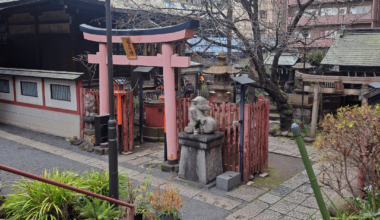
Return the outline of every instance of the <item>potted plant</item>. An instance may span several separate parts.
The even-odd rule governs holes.
[[[176,220],[181,219],[180,216],[178,209],[182,207],[186,203],[181,203],[181,197],[179,191],[176,189],[172,188],[170,183],[166,183],[165,186],[163,193],[161,193],[161,191],[160,187],[155,188],[153,195],[150,196],[150,202],[152,206],[155,210],[157,214],[155,219],[166,220]]]
[[[148,173],[144,181],[139,181],[135,182],[131,179],[127,177],[126,192],[126,201],[129,203],[134,205],[135,209],[135,213],[134,220],[141,220],[145,217],[149,215],[151,213],[150,209],[150,205],[149,198],[152,194],[151,192],[147,192],[147,187],[151,184],[150,177],[151,168],[149,168]]]

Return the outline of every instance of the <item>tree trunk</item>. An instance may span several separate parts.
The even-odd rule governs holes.
[[[291,127],[293,120],[293,107],[289,104],[288,99],[286,93],[281,90],[279,85],[277,76],[276,72],[278,60],[275,56],[275,58],[272,67],[271,79],[268,79],[266,71],[263,65],[256,64],[260,62],[257,58],[250,59],[251,67],[254,63],[259,77],[260,83],[263,88],[269,95],[277,105],[277,109],[280,115],[280,127],[282,131],[289,131]],[[252,76],[251,70],[249,77],[252,78],[255,76]]]
[[[249,87],[247,91],[248,95],[247,96],[247,102],[248,104],[256,102],[255,101],[255,92],[254,88]],[[250,62],[250,66],[249,70],[248,77],[254,80],[255,76],[255,73],[254,64],[251,59]]]
[[[229,66],[232,62],[232,51],[231,47],[232,43],[232,31],[233,30],[229,29],[227,31],[227,46],[228,44],[227,51],[227,60]],[[227,19],[232,22],[233,18],[233,9],[231,3],[230,4],[227,13]]]

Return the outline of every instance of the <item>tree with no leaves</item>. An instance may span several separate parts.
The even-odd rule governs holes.
[[[322,1],[308,0],[294,0],[297,13],[292,17],[288,15],[286,0],[218,0],[203,0],[201,5],[192,5],[168,4],[163,0],[113,0],[114,7],[129,9],[130,13],[123,14],[119,17],[114,17],[116,27],[121,28],[154,28],[180,24],[192,19],[200,19],[200,27],[196,32],[194,36],[201,40],[194,44],[186,42],[188,49],[204,40],[210,44],[225,47],[229,50],[227,54],[229,61],[232,57],[231,50],[241,51],[249,62],[250,69],[249,78],[258,77],[260,85],[273,99],[277,104],[277,109],[280,114],[281,130],[289,130],[293,119],[293,110],[288,101],[287,95],[282,91],[279,85],[278,69],[279,59],[282,53],[297,45],[304,44],[303,37],[299,36],[300,26],[312,28],[319,25],[328,24],[328,17],[319,22],[313,10],[307,10],[310,6],[322,8],[325,4],[343,4],[337,0],[326,0]],[[270,52],[275,55],[270,69],[265,68],[263,50]],[[346,19],[343,17],[341,24],[348,26],[361,17],[350,17]],[[314,45],[319,38],[307,40],[307,45]],[[254,97],[253,93],[248,93],[248,102],[252,102]],[[335,33],[331,32],[320,38],[325,38]],[[214,40],[219,37],[227,38],[227,40]],[[203,52],[193,54],[202,57]],[[234,45],[230,39],[234,39]]]

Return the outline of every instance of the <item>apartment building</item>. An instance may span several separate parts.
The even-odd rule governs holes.
[[[300,33],[307,33],[306,40],[308,47],[323,49],[328,49],[332,44],[335,38],[339,36],[342,30],[349,29],[375,28],[379,27],[379,0],[354,0],[348,1],[326,0],[318,0],[310,6],[303,15],[294,34],[294,39],[297,40],[304,41],[304,35]],[[299,9],[297,4],[297,0],[288,0],[287,20],[286,25],[290,25],[298,13]],[[295,45],[295,47],[300,47],[302,52],[303,45],[300,43]]]

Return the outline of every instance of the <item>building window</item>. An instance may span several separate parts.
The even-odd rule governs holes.
[[[338,32],[335,30],[321,30],[319,33],[319,37],[324,38],[335,38],[337,36]]]
[[[318,16],[318,9],[308,9],[304,11],[303,17],[311,17]]]
[[[321,16],[327,16],[334,15],[338,15],[339,11],[338,8],[322,8],[321,11]]]
[[[10,93],[9,80],[0,79],[0,92],[3,93]]]
[[[371,5],[366,5],[368,6],[354,6],[350,8],[350,14],[366,14],[371,12]]]
[[[71,101],[71,99],[70,86],[59,85],[51,84],[51,99],[66,101]]]
[[[25,96],[29,96],[38,97],[37,87],[37,83],[33,82],[29,82],[21,81],[21,94]]]
[[[262,10],[260,12],[260,18],[262,19],[266,19],[267,17],[267,12]]]
[[[296,40],[297,38],[300,39],[304,39],[305,37],[303,36],[302,31],[298,31],[294,32],[294,33]],[[303,31],[307,32],[307,36],[306,38],[310,38],[311,36],[311,29],[307,29],[303,30]]]
[[[306,10],[305,10],[302,16],[303,17],[311,17],[318,16],[318,9],[308,9]],[[299,10],[296,10],[294,15],[297,16],[299,12]]]

